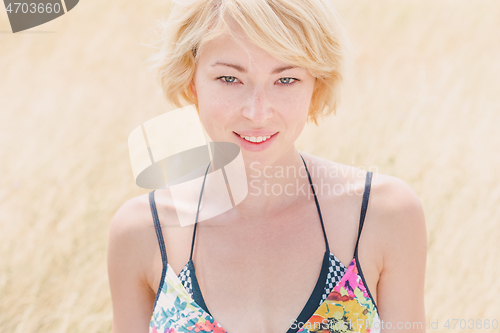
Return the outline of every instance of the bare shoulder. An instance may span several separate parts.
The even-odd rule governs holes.
[[[377,289],[378,299],[377,303],[381,318],[394,324],[400,321],[425,322],[424,297],[424,292],[427,246],[427,236],[423,206],[418,196],[409,184],[399,178],[380,174],[373,174],[372,191],[368,208],[367,217],[375,226],[376,233],[382,256],[382,262]]]
[[[143,279],[147,279],[147,273],[151,266],[153,258],[155,241],[155,234],[153,220],[149,202],[149,194],[144,194],[128,200],[115,212],[110,224],[108,246],[108,264],[115,263],[119,263],[123,260],[123,265],[127,265],[128,270],[132,271]]]
[[[155,293],[151,287],[151,268],[153,264],[155,255],[155,234],[149,204],[148,195],[146,194],[127,200],[116,212],[111,221],[108,242],[108,254],[107,261],[109,282],[113,307],[113,317],[112,332],[146,332],[153,308]]]
[[[123,204],[117,211],[113,217],[110,229],[110,234],[138,243],[135,245],[144,244],[144,240],[149,239],[153,236],[156,240],[156,233],[154,227],[153,213],[150,198],[150,192],[130,199]],[[153,197],[154,208],[162,227],[175,226],[179,225],[174,206],[163,188],[163,190],[155,190]],[[163,234],[166,231],[162,230]]]
[[[390,211],[403,211],[407,213],[410,211],[418,210],[422,209],[422,205],[418,196],[411,186],[401,179],[396,177],[377,173],[373,173],[372,186],[373,190],[377,192],[377,199],[385,203],[384,208]]]
[[[422,320],[423,314],[423,301],[427,248],[427,233],[423,206],[420,199],[411,186],[401,179],[391,176],[379,174],[373,174],[372,186],[367,213],[367,221],[373,226],[370,230],[376,237],[376,243],[381,261],[377,266],[380,274],[377,291],[380,312],[385,318],[394,320],[393,316],[400,318],[408,317],[417,320]],[[397,303],[401,303],[401,296],[412,305],[405,310],[398,308]],[[411,292],[406,290],[411,286]]]
[[[149,230],[154,226],[149,201],[149,194],[144,194],[130,199],[123,203],[115,213],[111,221],[110,230],[110,234],[119,237],[128,239],[128,241],[138,241],[137,238],[147,230]]]
[[[143,194],[128,200],[120,206],[114,215],[111,224],[111,230],[118,232],[137,231],[137,228],[142,228],[150,222],[146,222],[151,216],[149,201],[149,194]]]
[[[425,240],[425,226],[425,222],[423,206],[421,200],[411,186],[401,179],[392,176],[375,173],[373,173],[370,198],[371,210],[371,218],[377,221],[383,226],[385,231],[390,232],[389,236],[393,238],[394,236],[406,238],[409,234],[413,237],[421,237],[420,241]]]
[[[136,275],[136,281],[140,280],[143,285],[156,293],[160,282],[163,266],[159,243],[158,235],[160,236],[166,249],[167,261],[175,272],[179,272],[189,258],[190,241],[192,236],[192,227],[181,227],[179,221],[176,209],[169,190],[164,188],[155,190],[152,203],[155,204],[152,211],[150,200],[150,192],[133,198],[124,203],[115,214],[111,222],[108,246],[108,264],[114,262],[119,266],[121,260],[128,270]],[[156,210],[161,233],[157,234],[154,223],[153,214],[153,210]]]

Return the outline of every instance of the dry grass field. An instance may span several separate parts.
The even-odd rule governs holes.
[[[61,18],[24,32],[12,35],[5,11],[0,8],[0,172],[4,175],[0,180],[0,332],[109,332],[111,327],[111,304],[106,271],[106,252],[109,223],[115,211],[128,199],[148,191],[135,186],[128,154],[127,138],[130,132],[144,122],[171,109],[163,100],[154,73],[148,72],[144,61],[153,49],[142,45],[152,42],[154,21],[168,14],[169,2],[108,1],[86,0]],[[297,144],[299,150],[344,163],[399,177],[411,185],[421,198],[425,209],[429,242],[426,283],[426,311],[428,320],[439,321],[440,329],[427,332],[484,332],[489,330],[460,329],[450,330],[443,327],[446,319],[500,319],[500,171],[500,93],[500,1],[473,1],[418,0],[336,1],[337,5],[356,51],[355,64],[337,115],[328,117],[318,126],[308,125]]]

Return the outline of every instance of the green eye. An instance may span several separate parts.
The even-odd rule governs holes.
[[[285,78],[280,78],[279,80],[282,84],[286,85],[290,85],[294,83],[295,81],[299,81],[298,80],[293,78],[287,77]]]
[[[236,79],[237,81],[236,77],[230,76],[222,76],[217,79],[222,79],[223,81],[221,82],[228,84],[235,83]]]

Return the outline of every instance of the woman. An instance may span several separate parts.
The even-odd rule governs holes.
[[[328,0],[176,0],[164,34],[162,50],[154,57],[167,99],[178,106],[185,102],[195,104],[204,128],[212,140],[237,144],[241,149],[248,178],[248,196],[238,205],[224,213],[188,227],[180,227],[168,187],[130,200],[119,209],[111,223],[108,253],[108,267],[113,307],[113,332],[273,332],[377,332],[389,329],[410,332],[425,332],[424,281],[426,257],[426,232],[422,206],[414,191],[402,180],[326,160],[297,150],[293,145],[306,124],[336,110],[347,57],[347,43],[337,15]]]

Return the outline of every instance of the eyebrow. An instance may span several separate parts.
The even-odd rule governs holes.
[[[219,61],[212,64],[212,67],[219,66],[217,65],[224,66],[233,68],[236,70],[242,73],[247,73],[247,71],[244,67],[234,64],[222,62],[220,62]],[[297,66],[286,66],[284,67],[279,67],[275,69],[270,73],[272,74],[277,74],[290,69],[297,68]]]

